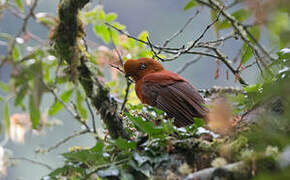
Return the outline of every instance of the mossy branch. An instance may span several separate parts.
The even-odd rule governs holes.
[[[61,60],[65,61],[70,67],[71,77],[74,82],[79,81],[83,87],[86,93],[86,95],[91,101],[91,102],[100,114],[101,118],[105,124],[109,132],[110,136],[114,139],[121,137],[128,139],[129,137],[123,127],[122,120],[118,112],[117,104],[114,99],[110,98],[109,90],[101,83],[97,77],[94,77],[94,74],[90,68],[88,59],[84,54],[82,46],[81,41],[84,35],[84,29],[81,21],[78,16],[79,10],[83,8],[90,0],[60,0],[59,4],[58,15],[59,20],[58,24],[55,28],[51,34],[50,38],[52,41],[55,49]]]

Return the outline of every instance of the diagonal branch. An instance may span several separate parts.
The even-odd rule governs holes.
[[[100,116],[107,128],[111,137],[115,139],[119,137],[129,139],[129,136],[125,130],[123,126],[122,119],[118,111],[118,106],[114,99],[110,96],[109,89],[104,86],[91,69],[91,64],[86,56],[86,52],[79,47],[84,46],[81,40],[84,35],[84,30],[80,20],[78,16],[78,11],[86,5],[90,0],[62,0],[59,4],[58,17],[59,15],[59,22],[55,29],[54,33],[52,34],[51,39],[54,43],[54,48],[60,57],[62,59],[66,61],[70,66],[74,65],[78,73],[77,79],[83,87],[87,97],[89,98],[91,102],[94,107],[98,112]]]

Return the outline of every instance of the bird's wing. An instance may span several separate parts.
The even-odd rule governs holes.
[[[186,126],[192,124],[194,117],[203,117],[206,111],[203,105],[204,103],[204,99],[192,85],[184,79],[174,73],[166,74],[153,74],[148,77],[144,78],[141,89],[143,98],[151,102],[152,105],[164,111],[171,117],[175,118],[174,124],[179,127]]]

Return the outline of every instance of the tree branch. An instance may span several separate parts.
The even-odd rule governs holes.
[[[67,62],[71,67],[71,69],[77,67],[76,69],[79,75],[76,77],[84,89],[87,97],[88,97],[93,105],[100,114],[101,118],[108,129],[110,136],[114,139],[121,137],[129,139],[129,136],[123,127],[123,123],[118,111],[117,104],[110,94],[108,89],[104,87],[104,86],[90,68],[91,66],[85,54],[78,46],[85,46],[80,41],[84,35],[84,30],[80,20],[78,14],[79,9],[83,8],[85,4],[89,3],[89,0],[62,0],[59,4],[59,8],[58,12],[59,18],[59,23],[56,28],[51,38],[54,43],[54,47],[59,56]]]
[[[75,133],[59,141],[59,142],[52,146],[47,149],[36,149],[35,152],[38,153],[46,153],[50,152],[55,149],[69,141],[71,139],[78,136],[91,132],[90,131],[86,129],[78,132],[75,132]]]

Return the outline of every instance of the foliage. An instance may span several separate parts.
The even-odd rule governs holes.
[[[64,165],[53,170],[43,179],[82,179],[86,178],[97,179],[164,179],[174,177],[184,178],[188,174],[210,167],[214,164],[221,164],[245,161],[257,165],[258,175],[255,179],[279,178],[288,178],[289,168],[283,169],[276,167],[276,158],[290,143],[289,131],[290,107],[289,87],[290,73],[289,27],[289,8],[286,0],[275,3],[271,0],[266,1],[252,0],[235,1],[230,5],[228,1],[214,0],[189,0],[184,6],[185,11],[195,10],[203,6],[209,9],[212,22],[198,38],[180,47],[167,47],[171,40],[183,32],[187,25],[171,37],[162,46],[151,44],[148,31],[143,31],[136,38],[126,32],[126,26],[118,22],[118,15],[113,12],[106,12],[101,4],[94,7],[86,6],[87,0],[61,0],[57,17],[45,12],[34,13],[38,1],[0,1],[0,16],[5,11],[14,11],[23,21],[23,26],[17,35],[0,33],[0,44],[7,46],[7,54],[1,57],[1,68],[9,66],[12,70],[9,82],[0,82],[0,101],[3,105],[2,121],[0,122],[1,134],[14,141],[13,134],[20,134],[23,138],[26,131],[32,129],[39,132],[55,124],[52,119],[56,114],[67,111],[97,140],[93,147],[71,147],[69,151],[62,154]],[[260,72],[260,78],[256,84],[244,86],[241,94],[227,95],[235,106],[233,114],[245,117],[258,109],[260,113],[245,128],[237,126],[234,133],[216,137],[210,132],[200,132],[202,126],[207,128],[207,121],[196,118],[193,125],[183,128],[174,127],[172,119],[158,109],[140,104],[132,88],[129,84],[130,80],[125,78],[122,72],[122,65],[127,59],[145,57],[154,57],[160,60],[173,60],[184,54],[206,56],[210,58],[214,58],[217,64],[216,77],[219,77],[219,66],[222,62],[232,73],[237,82],[241,77],[244,70],[253,66]],[[118,122],[122,122],[129,139],[108,137],[97,132],[94,122],[94,112],[98,109],[101,114],[105,106],[106,116],[118,114]],[[221,52],[223,43],[232,38],[238,39],[239,54],[232,61]],[[48,28],[50,41],[41,39],[31,32],[27,23],[30,18]],[[91,42],[84,37],[85,27],[91,27],[96,37],[102,41],[102,46]],[[201,41],[203,37],[212,25],[216,39],[212,41]],[[268,37],[273,44],[275,54],[266,51],[262,42]],[[86,68],[84,73],[92,80],[93,88],[87,91],[87,79],[82,79],[81,73],[84,63]],[[19,107],[26,115],[11,114],[11,106]],[[43,107],[43,96],[53,100],[48,107]],[[109,99],[110,107],[100,103],[104,98]],[[123,111],[117,108],[123,104],[123,99],[128,100]],[[97,100],[90,99],[95,93],[101,94]],[[68,9],[77,14],[62,14]],[[71,23],[69,29],[64,23],[65,19]],[[54,147],[58,146],[75,136],[71,136]],[[93,122],[93,130],[89,125],[89,119]],[[58,35],[68,31],[67,36]],[[230,32],[230,36],[224,36],[225,32]],[[1,141],[0,151],[4,148]],[[0,156],[0,165],[4,164]],[[269,175],[269,169],[275,171]],[[267,9],[270,14],[264,14]],[[262,31],[268,32],[267,36]]]
[[[130,141],[120,138],[113,140],[99,140],[94,147],[87,149],[78,148],[62,155],[65,159],[65,165],[49,174],[50,179],[59,178],[63,176],[70,178],[94,177],[96,176],[100,178],[118,177],[126,179],[135,179],[132,177],[138,177],[141,179],[145,179],[151,177],[158,168],[163,164],[174,160],[169,158],[171,153],[181,150],[174,142],[178,140],[189,140],[193,137],[198,137],[195,133],[198,127],[199,127],[203,124],[196,124],[190,128],[184,129],[179,129],[173,126],[171,120],[163,121],[164,117],[163,112],[154,108],[138,105],[130,107],[134,112],[133,114],[125,113],[124,116],[130,125],[127,126],[132,138],[137,138],[136,141]],[[158,127],[152,123],[156,122],[160,121]],[[188,145],[187,141],[184,145]]]

